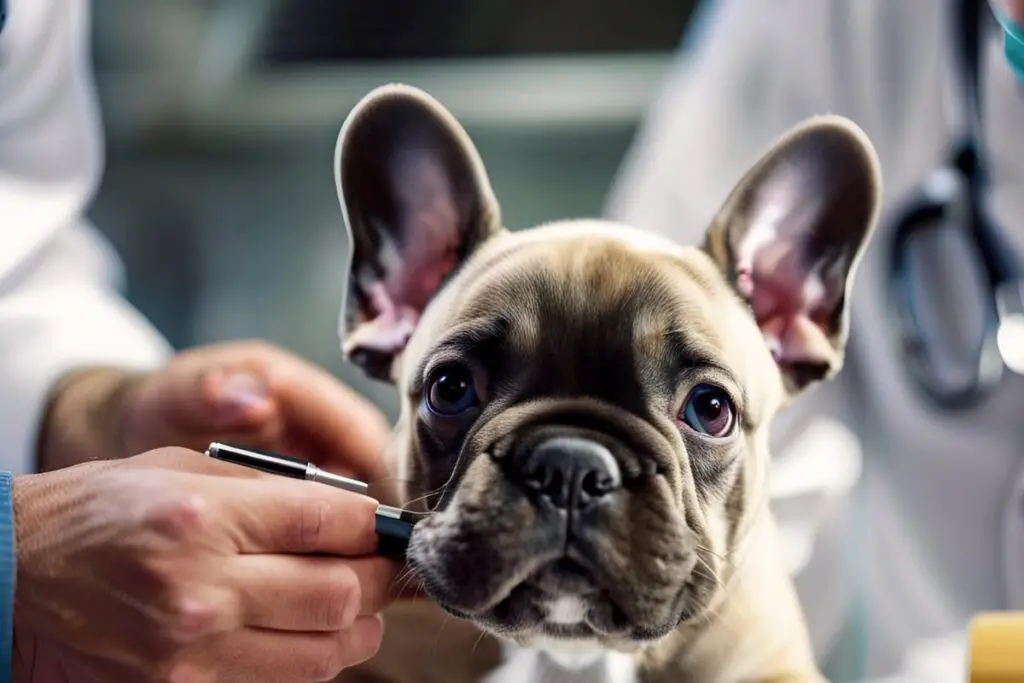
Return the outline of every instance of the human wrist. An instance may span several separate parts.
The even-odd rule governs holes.
[[[48,591],[40,589],[38,578],[47,572],[40,572],[38,568],[53,562],[46,557],[48,546],[52,546],[54,525],[59,525],[62,518],[61,512],[67,509],[69,501],[57,493],[64,485],[68,472],[47,472],[16,477],[12,482],[11,491],[12,520],[14,539],[14,562],[17,569],[17,576],[12,596],[12,634],[16,642],[23,632],[35,629],[48,621],[47,614],[54,611],[45,607]]]
[[[26,559],[21,557],[31,545],[18,543],[18,537],[26,534],[31,535],[38,528],[41,509],[38,501],[45,485],[45,475],[32,474],[20,476],[12,479],[9,492],[12,550],[12,557],[15,568],[21,567]],[[11,613],[13,618],[18,602],[18,593],[28,589],[26,577],[18,576],[21,586],[16,580],[12,594]],[[18,617],[24,622],[30,610],[23,604]],[[12,621],[12,636],[14,626]]]
[[[131,455],[123,438],[125,415],[132,396],[146,374],[113,367],[90,367],[69,372],[60,379],[51,395],[37,444],[37,466],[39,471],[49,471],[92,460],[113,459]]]

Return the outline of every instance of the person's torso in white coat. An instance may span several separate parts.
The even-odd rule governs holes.
[[[90,225],[84,214],[100,180],[103,160],[100,121],[91,77],[88,0],[8,0],[8,20],[0,32],[0,469],[22,474],[34,470],[37,432],[54,385],[65,373],[83,366],[112,364],[150,369],[163,363],[171,350],[155,329],[119,296],[120,264],[110,247]]]
[[[775,137],[804,117],[828,112],[849,116],[862,127],[877,147],[884,175],[885,205],[879,231],[860,269],[852,300],[852,333],[847,364],[839,379],[802,397],[778,419],[775,451],[777,469],[785,479],[772,502],[794,549],[794,569],[817,648],[823,659],[830,655],[838,677],[900,676],[893,681],[964,681],[963,631],[974,612],[993,609],[1024,609],[1024,380],[1013,376],[983,408],[965,414],[939,415],[922,405],[908,385],[887,325],[886,251],[891,233],[885,218],[947,153],[957,114],[952,67],[954,40],[947,20],[953,3],[927,0],[736,0],[717,3],[698,50],[681,59],[640,133],[609,199],[608,214],[693,243],[739,177]],[[999,223],[1024,250],[1024,88],[1004,60],[1000,33],[994,30],[984,48],[984,123],[992,170],[992,207]],[[856,434],[863,457],[858,484],[848,497],[827,488],[844,477],[828,470],[856,471],[847,460],[858,453],[831,431],[813,427],[836,417]],[[953,315],[971,315],[971,307],[952,303]],[[818,482],[817,496],[799,491]]]

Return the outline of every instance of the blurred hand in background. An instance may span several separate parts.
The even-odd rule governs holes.
[[[164,368],[147,374],[99,367],[71,374],[59,386],[45,423],[40,448],[41,469],[53,469],[89,459],[131,456],[157,447],[178,446],[203,451],[211,441],[225,441],[300,456],[332,471],[376,483],[388,476],[384,455],[391,435],[388,422],[379,410],[326,371],[289,352],[268,343],[247,341],[200,347],[175,355]]]

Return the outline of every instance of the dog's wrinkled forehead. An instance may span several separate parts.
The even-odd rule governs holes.
[[[772,363],[744,306],[710,260],[700,249],[682,247],[623,226],[589,221],[555,224],[502,237],[476,254],[425,314],[410,345],[403,385],[412,382],[432,353],[481,354],[504,375],[529,376],[529,392],[538,395],[589,395],[643,413],[652,392],[671,394],[680,372],[689,364],[716,365],[743,383],[755,362],[772,371]]]

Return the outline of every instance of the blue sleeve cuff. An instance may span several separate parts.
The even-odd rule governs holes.
[[[12,656],[13,644],[13,619],[16,573],[15,532],[12,489],[13,477],[11,472],[0,472],[0,675],[0,680],[8,680],[11,674],[13,662]]]

